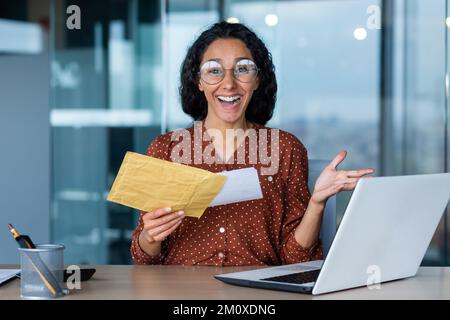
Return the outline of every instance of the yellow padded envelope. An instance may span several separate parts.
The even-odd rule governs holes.
[[[201,169],[155,158],[131,152],[127,152],[108,196],[108,201],[114,202],[144,211],[152,211],[159,208],[170,207],[173,211],[184,210],[186,216],[200,218],[203,213],[221,189],[227,177]]]

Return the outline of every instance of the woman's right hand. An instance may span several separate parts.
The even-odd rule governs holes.
[[[156,210],[152,212],[146,212],[143,216],[143,221],[144,227],[140,234],[148,244],[152,244],[156,242],[161,242],[177,228],[181,223],[185,216],[184,211],[178,211],[172,212],[171,208],[162,208]]]

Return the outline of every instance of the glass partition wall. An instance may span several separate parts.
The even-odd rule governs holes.
[[[276,113],[268,125],[292,132],[306,145],[311,159],[332,159],[341,149],[349,152],[341,168],[374,167],[379,175],[391,175],[448,172],[448,97],[445,90],[445,79],[448,68],[448,0],[431,0],[433,6],[423,0],[343,0],[327,1],[297,0],[293,1],[183,0],[129,0],[73,1],[53,0],[51,6],[51,75],[52,109],[51,113],[53,157],[52,239],[67,244],[67,262],[72,263],[100,263],[123,264],[130,263],[129,246],[137,218],[137,211],[106,202],[106,197],[126,151],[130,150],[142,153],[157,134],[191,125],[191,119],[182,112],[178,92],[180,66],[188,47],[199,33],[212,23],[220,20],[239,21],[245,23],[260,35],[273,55],[279,87]],[[444,217],[427,253],[424,264],[439,265],[449,263],[447,212]],[[78,5],[81,16],[81,29],[68,29],[69,5]],[[338,195],[338,221],[342,216],[351,194],[347,192]]]
[[[382,116],[381,145],[383,149],[381,156],[382,175],[416,174],[448,172],[448,91],[446,91],[446,81],[448,58],[448,42],[447,38],[449,23],[447,11],[448,1],[442,0],[423,1],[417,0],[385,1],[385,20],[383,32],[383,67],[380,71],[383,75],[383,84],[381,112]],[[448,208],[434,236],[423,263],[429,265],[449,265],[448,247],[449,241]]]
[[[162,93],[161,12],[160,1],[114,1],[65,1],[53,0],[52,5],[52,45],[51,74],[52,108],[51,115],[53,156],[52,238],[67,245],[67,262],[125,264],[131,262],[129,251],[131,233],[137,221],[137,213],[133,210],[106,201],[106,196],[118,170],[124,155],[127,150],[144,153],[149,142],[161,131]],[[66,9],[71,5],[78,6],[81,19],[81,29],[68,29],[67,22],[71,16]]]

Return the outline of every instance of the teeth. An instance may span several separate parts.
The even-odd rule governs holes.
[[[238,96],[229,97],[223,96],[218,96],[218,100],[219,99],[223,101],[229,102],[233,102],[240,99],[240,97]]]

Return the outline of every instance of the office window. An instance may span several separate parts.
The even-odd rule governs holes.
[[[164,90],[163,101],[166,112],[164,120],[165,122],[164,131],[169,131],[190,126],[192,119],[187,115],[182,112],[178,90],[180,82],[180,68],[189,47],[200,33],[208,26],[219,20],[219,1],[203,0],[194,1],[172,0],[167,1],[165,24],[163,25],[165,38],[163,40],[164,57],[168,57],[167,58],[163,67],[165,76],[164,81]]]
[[[51,84],[52,166],[52,241],[66,243],[66,258],[68,263],[130,263],[129,247],[132,231],[136,225],[137,211],[105,201],[106,197],[126,150],[143,153],[152,139],[159,133],[190,125],[191,119],[182,112],[178,94],[180,66],[188,47],[203,30],[216,21],[228,19],[245,23],[260,35],[273,55],[279,87],[278,100],[275,115],[268,125],[290,131],[303,141],[311,159],[331,159],[341,150],[348,150],[348,156],[341,169],[372,167],[381,175],[428,173],[448,171],[448,103],[444,88],[449,61],[446,22],[448,0],[397,0],[391,1],[371,0],[319,1],[311,0],[277,1],[206,0],[196,1],[172,0],[131,0],[75,1],[53,0],[50,7]],[[448,264],[449,254],[448,241],[449,222],[444,218],[426,255],[425,264]],[[69,30],[66,25],[68,5],[78,5],[83,16],[81,30]],[[338,221],[342,216],[352,192],[338,194]]]
[[[52,33],[51,85],[52,165],[53,176],[52,199],[52,241],[66,244],[66,259],[68,263],[121,264],[131,263],[129,251],[131,235],[137,220],[137,211],[107,202],[106,197],[125,153],[129,150],[144,153],[150,141],[161,132],[161,113],[162,91],[160,80],[162,74],[161,51],[161,9],[159,1],[66,1],[54,0],[51,7]],[[81,30],[69,29],[66,25],[67,14],[66,10],[69,5],[78,5],[81,13]]]
[[[370,6],[380,9],[381,2],[372,0],[336,1],[261,1],[251,2],[234,0],[225,2],[227,10],[225,18],[235,18],[253,28],[263,39],[273,55],[279,87],[278,100],[275,115],[268,125],[286,130],[294,134],[305,144],[311,159],[333,159],[340,150],[348,150],[348,155],[341,168],[371,167],[378,171],[379,165],[379,70],[381,31],[370,23],[374,13],[367,13]],[[344,192],[337,196],[338,218],[341,218],[352,192]]]
[[[441,0],[422,1],[418,0],[398,0],[394,2],[386,2],[387,15],[385,49],[385,65],[384,74],[385,96],[383,102],[383,135],[381,140],[383,151],[383,175],[418,174],[448,172],[448,117],[448,103],[445,90],[446,67],[448,63],[448,42],[446,38],[448,24],[446,10],[449,1]],[[448,219],[449,212],[447,207],[447,211],[438,227],[423,261],[424,265],[449,265],[448,247]]]

